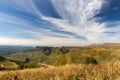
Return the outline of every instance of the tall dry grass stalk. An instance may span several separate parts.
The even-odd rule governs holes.
[[[73,64],[60,67],[43,68],[32,69],[28,69],[15,71],[11,71],[1,72],[0,75],[0,80],[120,80],[120,63],[107,63],[108,64],[91,65],[93,64],[87,65],[83,65],[81,64],[77,65]]]

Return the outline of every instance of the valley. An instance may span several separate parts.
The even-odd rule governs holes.
[[[7,80],[7,78],[10,80],[24,80],[25,76],[26,78],[26,80],[38,80],[38,79],[42,80],[49,80],[49,78],[55,78],[50,80],[89,80],[89,78],[97,80],[113,80],[113,78],[116,78],[116,80],[119,78],[120,70],[119,65],[120,67],[120,44],[114,43],[104,43],[106,44],[101,44],[77,47],[69,46],[65,47],[44,47],[38,46],[28,50],[24,52],[24,51],[17,52],[9,55],[1,56],[0,59],[0,70],[3,71],[4,71],[4,73],[0,73],[0,75],[4,77],[4,80]],[[42,76],[36,76],[34,75],[37,73],[42,74]],[[27,75],[35,76],[35,77],[34,78],[30,77],[27,77]],[[9,77],[10,76],[5,77],[5,75],[9,75],[9,72],[11,76]],[[44,76],[47,76],[47,78],[45,79]],[[101,73],[100,70],[103,70]],[[83,71],[83,74],[80,72]],[[72,72],[75,72],[73,75]],[[13,73],[17,73],[17,75],[15,74]],[[2,80],[1,76],[0,79],[1,80]],[[56,72],[57,74],[57,75],[55,74]],[[92,73],[93,75],[90,74]],[[112,73],[111,71],[112,69]],[[25,71],[25,75],[24,73]],[[66,71],[66,75],[65,73]],[[60,75],[61,73],[61,77]]]

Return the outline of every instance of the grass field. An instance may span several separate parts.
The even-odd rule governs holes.
[[[0,70],[5,70],[3,69],[7,70],[11,70],[19,68],[18,67],[18,66],[15,62],[7,61],[8,60],[0,62]]]
[[[30,69],[21,70],[13,71],[1,72],[0,75],[0,80],[120,80],[120,63],[116,63],[118,62],[114,63],[109,63],[105,64],[91,65],[93,64],[86,65],[80,64],[78,65],[72,64],[59,67],[44,68]]]

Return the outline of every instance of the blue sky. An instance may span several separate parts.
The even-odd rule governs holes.
[[[31,45],[36,46],[34,45],[47,46],[78,46],[91,44],[96,43],[101,43],[112,42],[116,43],[120,42],[120,4],[120,0],[28,0],[30,1],[24,0],[10,0],[12,1],[6,0],[0,0],[0,44],[3,45]]]

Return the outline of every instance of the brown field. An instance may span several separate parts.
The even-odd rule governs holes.
[[[107,64],[91,65],[93,64],[87,65],[81,65],[83,64],[76,65],[74,64],[58,67],[43,68],[31,69],[20,70],[14,71],[10,71],[0,72],[0,80],[120,80],[120,63],[107,63]]]

